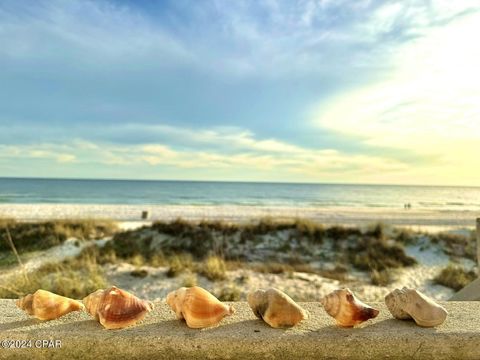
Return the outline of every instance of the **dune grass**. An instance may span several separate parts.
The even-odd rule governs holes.
[[[392,268],[398,268],[415,265],[417,262],[414,258],[407,255],[403,245],[399,243],[390,243],[383,237],[360,237],[352,247],[348,254],[350,260],[353,265],[360,270],[371,271],[375,270],[380,271]]]
[[[444,232],[429,235],[432,243],[440,244],[446,254],[453,256],[462,257],[466,257],[476,262],[476,241],[474,232],[470,232],[470,236],[465,236],[457,234]]]
[[[390,270],[386,269],[378,271],[374,269],[370,273],[370,277],[371,283],[372,285],[381,286],[386,286],[390,284],[392,280],[392,275]]]
[[[67,239],[71,237],[88,240],[89,239],[102,238],[106,236],[113,235],[118,229],[115,222],[108,220],[78,219],[79,220],[55,220],[43,222],[20,222],[10,219],[0,219],[0,251],[5,251],[11,249],[5,239],[7,226],[18,251],[38,250],[45,249],[61,244]]]
[[[241,290],[238,286],[233,283],[229,283],[221,288],[221,289],[214,291],[214,295],[221,301],[240,301],[241,299]]]
[[[30,273],[25,277],[23,273],[19,272],[12,276],[7,278],[9,284],[0,284],[0,298],[15,298],[34,292],[39,289],[43,289],[61,295],[77,299],[81,299],[97,289],[106,287],[106,281],[101,267],[97,262],[95,256],[87,252],[83,252],[79,257],[56,264],[46,264],[35,271]]]
[[[450,264],[442,270],[434,279],[435,283],[454,289],[455,291],[459,291],[471,282],[477,278],[474,271],[466,271],[462,266]]]
[[[208,279],[212,281],[217,281],[226,279],[227,275],[226,271],[227,271],[226,265],[223,259],[217,256],[209,256],[205,262],[200,264],[199,273],[204,276]]]

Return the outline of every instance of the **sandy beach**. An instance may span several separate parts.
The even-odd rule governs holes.
[[[358,207],[286,207],[215,205],[217,206],[155,205],[109,205],[87,204],[0,204],[0,217],[32,221],[54,219],[88,218],[101,219],[111,219],[116,221],[127,222],[140,225],[142,211],[149,211],[149,220],[153,221],[158,220],[167,221],[179,218],[191,221],[210,220],[220,220],[230,222],[246,222],[267,217],[282,219],[303,218],[327,225],[337,225],[364,226],[379,222],[389,225],[407,227],[413,230],[436,231],[462,228],[471,229],[475,228],[475,219],[480,216],[480,212],[476,211],[463,210],[459,211],[449,210],[436,211],[411,209]]]

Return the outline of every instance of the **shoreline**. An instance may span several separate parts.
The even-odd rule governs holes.
[[[34,221],[54,219],[78,219],[83,218],[106,219],[130,223],[126,226],[134,226],[159,220],[168,221],[180,218],[190,221],[199,221],[206,220],[244,223],[268,217],[280,220],[299,218],[311,220],[326,225],[365,226],[380,222],[387,225],[431,232],[459,229],[474,229],[476,218],[480,217],[480,212],[474,211],[438,211],[418,209],[378,208],[321,207],[249,206],[227,205],[108,205],[86,204],[0,204],[0,218],[12,218],[22,221]],[[148,211],[149,217],[146,221],[141,219],[142,211]]]

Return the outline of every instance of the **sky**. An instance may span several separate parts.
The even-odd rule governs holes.
[[[1,0],[0,5],[0,177],[30,177],[156,179],[452,185],[480,185],[480,49],[480,5],[477,0],[385,1],[359,0],[248,1],[206,0],[174,1],[105,0]]]

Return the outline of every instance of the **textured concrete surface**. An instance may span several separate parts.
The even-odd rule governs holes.
[[[309,318],[296,328],[285,330],[273,329],[255,317],[245,302],[234,303],[237,313],[225,319],[215,328],[196,330],[187,328],[185,323],[176,320],[166,304],[157,303],[154,311],[135,327],[119,330],[105,330],[85,313],[71,313],[60,319],[46,322],[32,319],[15,307],[13,300],[0,300],[0,340],[21,340],[32,340],[31,349],[0,348],[0,359],[28,358],[45,359],[111,359],[115,358],[146,359],[177,359],[200,358],[245,359],[412,359],[480,359],[480,302],[449,302],[444,304],[450,314],[444,324],[437,328],[419,328],[413,322],[394,320],[382,303],[372,304],[382,311],[377,319],[371,320],[359,328],[351,329],[337,328],[318,303],[304,303],[300,304],[309,312]],[[36,348],[43,345],[36,340],[60,340],[61,348]],[[54,342],[48,345],[56,346]]]

